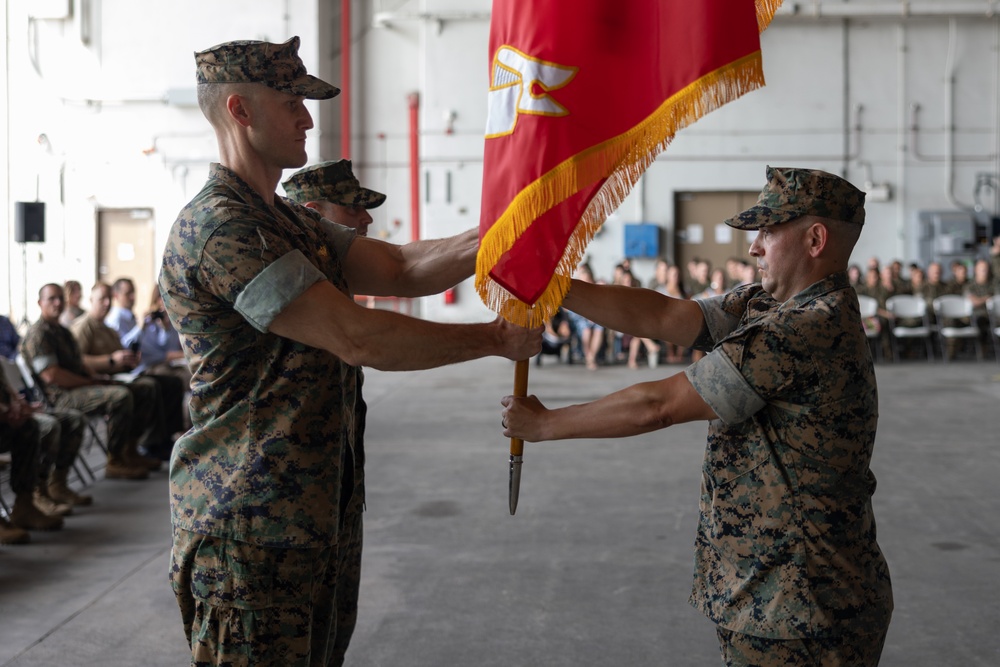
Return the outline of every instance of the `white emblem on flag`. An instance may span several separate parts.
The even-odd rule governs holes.
[[[494,56],[491,85],[488,95],[488,113],[486,129],[486,138],[508,135],[514,131],[519,113],[550,116],[563,116],[569,113],[567,109],[558,103],[546,93],[566,85],[577,72],[577,68],[564,66],[530,57],[512,47],[505,45],[499,48]]]

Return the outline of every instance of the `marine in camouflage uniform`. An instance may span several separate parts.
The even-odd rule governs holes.
[[[353,173],[351,160],[345,160],[323,162],[300,170],[281,184],[290,199],[321,214],[326,219],[353,229],[360,236],[366,236],[373,217],[367,211],[383,205],[387,195],[362,187]],[[341,566],[345,574],[339,583],[337,612],[338,622],[338,655],[343,653],[356,621],[359,592],[363,529],[362,525],[363,489],[357,501],[346,505],[342,510],[345,524],[352,527],[351,531],[340,538]],[[358,462],[355,479],[363,479],[364,437],[368,409],[363,397],[364,372],[362,366],[356,366],[356,394],[354,417],[354,449]]]
[[[131,393],[125,386],[110,384],[94,376],[84,363],[78,346],[70,331],[57,322],[62,310],[62,289],[60,285],[49,284],[42,287],[39,294],[39,303],[42,308],[42,317],[30,327],[21,345],[21,353],[37,378],[41,379],[48,403],[56,409],[78,410],[88,415],[98,414],[107,416],[108,450],[108,462],[104,475],[109,478],[142,479],[148,478],[148,470],[131,462],[129,455],[147,426],[149,416],[140,414],[137,419]],[[79,385],[66,387],[60,385],[58,378],[61,373],[69,374],[69,381]]]
[[[296,202],[324,213],[320,207],[324,202],[347,208],[370,210],[380,206],[386,201],[386,195],[363,187],[353,173],[351,160],[345,160],[323,162],[298,171],[281,184],[288,197]],[[365,230],[355,227],[351,220],[323,215],[332,221],[354,228],[362,235]]]
[[[322,582],[333,597],[357,590],[360,568],[364,451],[358,445],[358,370],[325,351],[265,333],[274,315],[316,280],[325,279],[347,293],[339,261],[353,240],[353,232],[327,224],[328,237],[310,211],[276,198],[277,216],[240,177],[220,164],[213,164],[207,185],[180,214],[167,241],[160,280],[165,306],[182,339],[193,376],[190,409],[194,428],[175,443],[170,479],[175,540],[173,576],[177,591],[195,590],[195,599],[220,610],[202,617],[195,608],[182,607],[186,631],[194,638],[205,633],[192,623],[216,623],[225,609],[259,609],[261,628],[290,625],[301,629],[302,646],[275,644],[272,637],[241,630],[248,638],[284,655],[333,654],[320,633],[310,639],[313,616],[324,612],[336,630],[337,652],[347,649],[357,605],[333,613],[330,599],[316,600],[317,608],[291,608],[305,581]],[[211,569],[230,573],[225,579],[212,576],[199,563],[209,549],[216,554]],[[330,555],[342,545],[352,545],[339,564]],[[239,201],[239,217],[219,214]],[[236,625],[236,618],[220,617]]]
[[[743,285],[724,295],[688,303],[657,295],[607,294],[612,288],[574,283],[564,305],[613,327],[630,324],[637,335],[656,335],[706,351],[707,355],[681,373],[658,382],[636,385],[589,404],[547,411],[535,398],[503,398],[505,435],[536,439],[630,435],[698,419],[710,420],[704,464],[691,603],[716,624],[726,665],[803,665],[838,664],[873,667],[879,660],[893,606],[888,566],[878,546],[871,500],[876,484],[870,466],[878,416],[876,380],[855,294],[847,279],[847,261],[864,221],[864,194],[839,177],[819,171],[768,167],[768,181],[755,206],[725,222],[734,228],[761,231],[749,250],[762,270],[763,284]]]
[[[973,280],[968,283],[963,294],[972,304],[971,324],[977,327],[980,333],[980,345],[982,349],[992,349],[992,332],[990,328],[990,317],[987,304],[989,300],[994,294],[994,284],[990,261],[982,257],[974,263]]]
[[[878,421],[876,380],[855,296],[844,273],[838,272],[779,303],[756,284],[701,303],[706,325],[695,346],[712,352],[685,372],[694,388],[720,418],[710,423],[703,479],[692,603],[722,628],[753,637],[784,640],[845,635],[855,637],[848,644],[880,650],[893,606],[888,569],[877,543],[871,500],[876,480],[869,469]],[[754,230],[800,218],[805,204],[809,214],[862,225],[864,195],[845,181],[820,172],[768,168],[768,182],[756,206],[726,222],[735,228]],[[857,641],[858,636],[874,635],[871,641]]]
[[[49,514],[33,497],[36,490],[41,447],[51,444],[42,440],[42,428],[51,426],[58,430],[58,421],[53,418],[38,419],[26,402],[10,387],[4,372],[0,371],[0,452],[11,452],[10,486],[15,496],[15,502],[9,517],[10,521],[0,518],[0,544],[21,544],[30,541],[28,530],[56,530],[62,527],[63,519],[56,513]]]
[[[192,652],[192,665],[340,665],[355,625],[360,569],[364,496],[364,405],[360,397],[360,365],[367,363],[389,371],[429,367],[495,354],[520,359],[537,352],[541,335],[500,322],[477,325],[445,325],[358,307],[351,298],[350,276],[379,296],[401,287],[412,261],[388,243],[359,237],[353,230],[325,219],[311,209],[274,195],[281,169],[306,163],[304,148],[297,140],[313,125],[301,99],[328,99],[338,89],[307,74],[298,55],[298,37],[283,44],[235,41],[195,54],[201,107],[218,135],[222,162],[211,165],[207,184],[180,213],[169,234],[158,282],[166,310],[178,332],[192,373],[191,429],[175,443],[170,472],[171,511],[174,533],[170,577]],[[465,278],[473,271],[477,236],[474,229],[469,235],[407,245],[425,262],[422,274],[405,285],[408,295],[432,294]],[[273,115],[258,127],[247,110],[269,110]],[[253,146],[243,131],[248,126],[265,137]]]

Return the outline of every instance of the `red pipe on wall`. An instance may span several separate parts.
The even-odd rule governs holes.
[[[414,92],[407,95],[409,110],[410,171],[411,207],[411,241],[417,241],[420,237],[420,217],[419,152],[419,93]]]
[[[351,87],[351,4],[352,0],[342,0],[341,5],[341,87],[341,151],[343,159],[350,159],[351,155],[351,99],[350,95]]]

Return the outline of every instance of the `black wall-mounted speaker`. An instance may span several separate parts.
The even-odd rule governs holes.
[[[15,219],[15,242],[22,243],[45,242],[45,202],[16,202]]]

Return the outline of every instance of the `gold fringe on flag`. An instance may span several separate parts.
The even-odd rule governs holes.
[[[556,312],[569,290],[571,277],[587,246],[607,217],[615,211],[657,155],[667,147],[677,132],[713,110],[764,84],[761,53],[757,51],[703,76],[668,99],[643,121],[628,131],[569,158],[520,192],[483,238],[477,258],[476,289],[485,304],[511,322],[524,326],[539,326]],[[491,278],[489,272],[527,228],[542,214],[570,197],[588,184],[596,183],[607,175],[606,181],[588,204],[566,247],[547,288],[534,304],[523,303]],[[758,22],[769,21],[781,0],[758,0]]]
[[[757,14],[759,33],[763,33],[772,20],[777,10],[784,0],[756,0]]]

